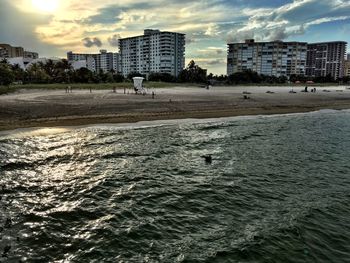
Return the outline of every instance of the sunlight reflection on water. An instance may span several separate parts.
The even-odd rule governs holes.
[[[244,261],[248,262],[287,261],[292,257],[296,262],[321,261],[325,258],[344,260],[350,256],[347,250],[350,233],[348,201],[349,180],[350,112],[321,112],[309,114],[223,119],[207,122],[185,122],[137,127],[101,126],[78,128],[59,128],[37,129],[11,133],[0,137],[0,206],[0,255],[8,244],[12,246],[5,258],[11,261],[63,262],[68,260],[78,262],[99,262],[120,260],[126,262],[163,262],[190,261],[201,262]],[[205,164],[202,155],[213,154],[213,164]]]

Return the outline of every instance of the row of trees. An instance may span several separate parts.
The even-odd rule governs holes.
[[[64,59],[56,62],[48,59],[46,63],[40,62],[34,63],[24,70],[18,65],[9,65],[6,60],[0,61],[0,85],[8,85],[15,82],[28,83],[80,83],[121,82],[125,80],[123,76],[112,71],[106,73],[102,71],[97,72],[93,72],[86,68],[82,68],[75,70],[73,69],[67,60]]]
[[[130,80],[136,76],[140,76],[146,78],[146,76],[139,73],[131,73],[125,78],[120,74],[116,73],[112,70],[108,72],[104,72],[101,70],[98,72],[93,72],[86,68],[82,68],[74,70],[66,59],[56,62],[48,59],[46,63],[38,62],[29,66],[25,71],[18,65],[9,65],[6,60],[0,61],[0,85],[8,85],[14,82],[29,83],[95,83],[118,82],[122,82],[126,80]],[[180,72],[177,78],[167,73],[151,73],[148,77],[148,81],[179,82],[202,83],[206,83],[207,81],[206,71],[197,65],[192,60],[184,70]]]
[[[82,68],[74,70],[68,61],[64,59],[57,62],[49,60],[46,63],[40,62],[30,65],[26,70],[21,69],[18,65],[9,65],[6,60],[0,61],[0,85],[8,85],[14,82],[29,83],[95,83],[118,82],[122,82],[126,80],[130,80],[136,76],[147,77],[138,73],[131,73],[125,78],[120,74],[116,73],[112,70],[108,72],[98,71],[100,72],[93,72],[86,68]],[[325,83],[336,82],[332,76],[312,78],[303,76],[291,75],[289,79],[285,76],[278,77],[259,74],[250,70],[235,73],[229,76],[223,75],[213,75],[211,72],[208,76],[206,71],[200,67],[192,60],[185,69],[180,72],[177,78],[167,73],[150,73],[147,80],[152,81],[175,82],[190,83],[213,83],[236,84],[263,83],[283,83],[300,81],[301,82],[312,81],[316,83]],[[336,81],[350,82],[350,77],[346,77]]]

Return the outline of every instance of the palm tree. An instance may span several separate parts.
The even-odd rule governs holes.
[[[58,82],[70,82],[70,78],[72,75],[72,67],[68,60],[64,59],[62,59],[55,64],[55,74],[56,78],[55,81]]]
[[[35,82],[39,83],[48,82],[50,79],[50,77],[43,68],[43,64],[44,65],[42,62],[38,62],[31,65],[27,68],[27,71],[30,83],[31,82]]]

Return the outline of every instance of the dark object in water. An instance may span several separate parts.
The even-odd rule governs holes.
[[[201,157],[205,158],[204,159],[206,163],[207,164],[211,164],[212,162],[212,156],[210,155],[205,155]]]
[[[3,251],[2,257],[7,257],[8,255],[9,250],[10,252],[11,246],[10,245],[6,245]]]
[[[9,218],[7,218],[4,226],[6,228],[11,228],[12,224],[12,220]]]
[[[250,99],[250,97],[246,95],[244,95],[243,98],[246,99]]]

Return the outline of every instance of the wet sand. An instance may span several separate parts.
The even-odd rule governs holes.
[[[350,90],[346,87],[316,87],[317,93],[302,93],[303,87],[296,87],[292,88],[298,93],[289,93],[290,87],[247,87],[236,86],[234,87],[213,87],[209,89],[190,87],[179,87],[149,90],[147,95],[135,95],[132,90],[127,90],[125,95],[122,89],[114,93],[110,90],[93,90],[91,94],[89,90],[75,90],[71,93],[65,93],[65,90],[22,90],[16,93],[0,96],[0,130],[8,130],[17,128],[36,127],[71,126],[104,123],[131,123],[140,121],[193,118],[208,118],[249,115],[291,113],[312,111],[322,109],[350,109]],[[156,95],[152,98],[152,90]],[[244,100],[244,95],[250,98]],[[265,93],[269,90],[273,93]]]

